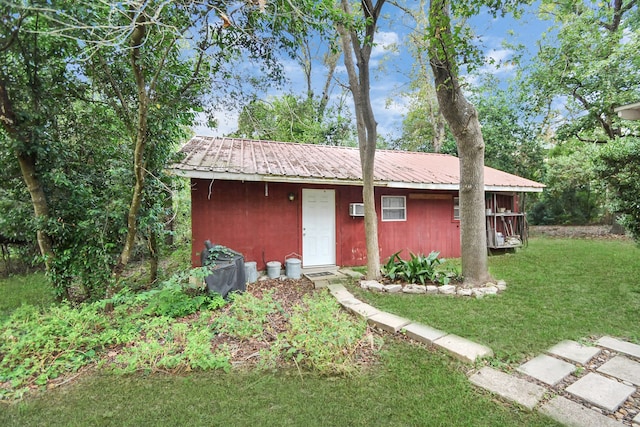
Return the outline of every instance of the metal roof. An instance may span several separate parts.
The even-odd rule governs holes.
[[[231,180],[350,185],[361,185],[362,175],[358,148],[283,142],[250,140],[246,139],[195,136],[179,151],[184,154],[183,160],[171,166],[170,170],[178,175],[193,178]],[[450,155],[390,150],[377,150],[375,160],[375,185],[399,188],[443,190],[459,190],[459,158]],[[485,166],[485,191],[542,192],[543,184]]]

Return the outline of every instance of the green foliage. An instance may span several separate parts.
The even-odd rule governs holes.
[[[259,337],[263,334],[264,326],[268,319],[268,315],[275,312],[278,308],[277,304],[273,299],[273,291],[265,293],[261,299],[249,293],[239,294],[232,294],[230,299],[231,303],[229,309],[226,313],[222,313],[215,321],[214,325],[216,330],[218,331],[240,339],[247,339]]]
[[[239,117],[238,130],[231,135],[237,137],[269,140],[332,145],[354,145],[355,136],[350,113],[342,106],[325,109],[321,108],[320,101],[313,98],[303,98],[288,94],[280,97],[264,101],[258,100],[253,101],[243,108]]]
[[[409,283],[419,283],[423,285],[429,282],[435,283],[448,284],[452,277],[460,276],[451,271],[447,272],[438,270],[438,266],[443,263],[445,259],[438,258],[439,252],[433,251],[427,256],[421,254],[417,254],[410,253],[410,260],[403,260],[399,255],[401,251],[399,251],[390,256],[386,264],[382,266],[382,273],[392,280],[400,279]]]
[[[120,344],[133,338],[113,328],[111,319],[100,311],[97,304],[90,304],[77,309],[65,305],[41,311],[32,306],[25,305],[15,310],[11,316],[0,324],[0,384],[5,383],[5,387],[0,387],[0,398],[13,398],[21,396],[31,384],[44,385],[50,380],[64,374],[77,371],[82,367],[98,360],[100,351],[111,345]]]
[[[0,398],[18,398],[32,385],[41,386],[60,376],[78,371],[84,366],[100,361],[104,364],[104,352],[115,345],[124,345],[125,349],[114,363],[113,368],[119,372],[198,369],[226,369],[230,367],[228,349],[221,348],[213,352],[211,346],[212,330],[208,327],[206,315],[189,323],[180,323],[176,318],[194,314],[203,309],[218,309],[227,303],[218,295],[205,295],[189,286],[182,285],[183,275],[178,274],[156,289],[136,294],[125,288],[109,301],[116,306],[112,316],[104,312],[105,300],[73,308],[68,305],[54,306],[41,309],[28,305],[16,308],[10,316],[0,320],[0,385]]]
[[[614,112],[615,107],[635,102],[640,98],[640,89],[637,84],[628,84],[637,81],[640,68],[640,58],[636,53],[640,48],[640,38],[637,30],[640,20],[638,5],[626,2],[583,2],[546,0],[540,2],[540,17],[553,21],[553,25],[539,43],[536,56],[532,63],[527,65],[526,75],[528,102],[549,120],[556,122],[558,138],[564,142],[573,136],[585,142],[609,142],[632,128],[638,131],[637,124],[623,122]],[[558,119],[563,126],[557,127]]]
[[[205,326],[207,325],[196,322],[192,324],[175,322],[170,318],[161,316],[148,319],[139,323],[140,331],[140,338],[126,347],[121,353],[117,355],[111,367],[118,373],[169,371],[175,372],[196,369],[222,369],[227,371],[231,368],[229,348],[223,347],[212,352],[211,343],[213,332]]]
[[[355,319],[343,311],[333,297],[325,293],[321,295],[307,296],[300,305],[295,306],[289,319],[289,330],[279,335],[277,343],[270,350],[268,355],[263,352],[266,367],[278,357],[293,361],[300,368],[306,368],[325,375],[336,374],[344,375],[353,373],[357,366],[354,354],[358,346],[362,345],[366,328],[366,322],[360,318]]]
[[[473,93],[470,98],[478,112],[478,117],[482,127],[482,132],[485,143],[485,165],[533,180],[542,180],[544,171],[544,154],[542,136],[540,135],[541,127],[523,107],[514,101],[522,96],[516,86],[510,86],[506,89],[501,88],[494,76],[485,76],[481,81],[480,85],[472,89]]]
[[[620,221],[633,236],[636,241],[640,242],[640,138],[625,138],[610,143],[601,151],[599,156],[596,160],[595,172],[608,192],[609,204],[612,213],[618,216]]]
[[[490,346],[502,360],[522,361],[544,351],[562,340],[569,339],[579,341],[588,337],[607,335],[627,338],[640,344],[640,330],[637,326],[638,312],[640,305],[640,264],[638,260],[640,250],[633,242],[614,239],[559,239],[531,238],[528,247],[513,254],[489,257],[491,275],[507,282],[507,290],[497,299],[453,298],[441,298],[429,299],[428,303],[419,298],[404,298],[397,294],[365,292],[356,287],[352,291],[362,300],[380,309]]]
[[[150,316],[159,316],[173,318],[184,317],[204,309],[215,310],[226,305],[226,301],[219,294],[209,293],[189,283],[189,278],[179,272],[160,284],[157,288],[137,293],[133,293],[130,289],[125,288],[113,296],[109,301],[114,304],[115,308],[120,311],[130,311],[134,309],[139,309],[141,315]],[[191,273],[197,280],[207,273],[207,268],[194,269]],[[108,301],[104,299],[103,304]]]
[[[144,313],[160,316],[165,316],[173,318],[183,317],[194,313],[205,307],[209,309],[216,309],[221,307],[226,304],[223,298],[219,295],[207,295],[203,294],[195,295],[191,295],[181,286],[177,284],[167,284],[156,290],[148,291],[148,298],[146,307]]]
[[[598,148],[591,146],[584,146],[580,143],[574,142],[572,143],[562,144],[550,151],[550,156],[546,164],[545,183],[547,187],[543,195],[530,211],[531,222],[535,224],[586,224],[596,221],[601,213],[600,207],[604,201],[603,193],[600,191],[594,171],[594,160],[597,156]]]

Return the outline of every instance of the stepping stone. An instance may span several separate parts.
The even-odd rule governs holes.
[[[546,415],[562,424],[573,427],[621,427],[625,425],[591,409],[572,401],[561,396],[557,396],[540,407],[540,412]]]
[[[368,304],[364,303],[360,303],[357,304],[344,305],[346,309],[366,319],[381,312],[380,310]]]
[[[329,292],[339,301],[354,298],[354,295],[349,292],[342,284],[327,284],[326,286],[329,290]]]
[[[537,379],[549,385],[554,386],[575,370],[576,366],[567,362],[545,355],[540,355],[517,368],[518,371]]]
[[[633,356],[633,357],[640,358],[640,345],[634,344],[607,336],[600,338],[597,342],[597,344],[604,347]]]
[[[327,280],[315,280],[317,281],[312,281],[315,289],[325,288],[329,286],[330,286],[330,282]]]
[[[616,411],[636,389],[616,381],[594,373],[589,373],[568,387],[567,386],[566,391],[593,404],[594,405],[612,412]]]
[[[567,340],[561,342],[548,350],[548,353],[556,355],[575,362],[584,365],[590,360],[601,352],[601,348],[590,346],[585,346],[574,341]]]
[[[369,323],[382,329],[389,332],[394,333],[398,332],[401,328],[410,323],[410,320],[405,318],[388,313],[384,312],[380,312],[376,314],[371,316],[367,319],[368,323]]]
[[[417,323],[410,323],[402,329],[410,339],[427,344],[432,344],[436,340],[446,335],[446,332],[435,329],[428,326]]]
[[[472,383],[487,390],[499,395],[507,400],[517,403],[531,410],[535,407],[542,398],[545,392],[545,388],[527,381],[496,370],[489,367],[484,367],[469,378]]]
[[[640,363],[631,360],[624,356],[618,355],[608,361],[600,367],[597,371],[629,382],[637,386],[640,386]]]
[[[350,277],[360,279],[363,275],[363,274],[353,270],[346,268],[342,268],[338,270],[341,273]]]
[[[347,306],[361,304],[363,302],[354,297],[351,298],[341,299],[338,300],[338,301],[343,307],[347,308]]]
[[[634,417],[633,422],[637,424],[640,424],[640,413],[639,413]]]
[[[437,339],[433,341],[433,344],[447,351],[455,357],[464,362],[473,363],[480,358],[489,357],[493,356],[493,352],[490,348],[455,335],[449,334]]]

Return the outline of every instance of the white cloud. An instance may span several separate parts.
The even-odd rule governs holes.
[[[485,65],[481,68],[481,72],[493,74],[506,74],[511,72],[515,67],[509,60],[514,52],[510,49],[492,49],[485,55]]]
[[[202,113],[198,113],[193,127],[194,135],[201,136],[223,136],[228,134],[237,130],[238,116],[240,115],[235,111],[216,111],[214,114],[218,124],[218,128],[211,128],[206,125],[206,116]]]
[[[396,32],[392,32],[378,31],[376,34],[374,39],[375,45],[372,50],[371,58],[373,58],[387,54],[392,53],[390,54],[398,55],[397,49],[400,43],[400,38]]]

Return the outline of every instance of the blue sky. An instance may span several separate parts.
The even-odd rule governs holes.
[[[397,94],[406,89],[408,71],[413,60],[404,45],[404,41],[411,29],[401,20],[394,20],[392,27],[383,19],[375,39],[376,45],[372,53],[370,65],[372,74],[371,97],[380,135],[397,136],[407,107],[407,99]],[[522,43],[526,47],[529,55],[535,54],[536,43],[551,23],[541,21],[535,16],[535,5],[528,8],[523,16],[518,21],[510,17],[494,18],[488,13],[481,14],[468,21],[475,34],[481,37],[486,63],[479,71],[495,75],[503,82],[514,76],[514,68],[507,63],[513,58],[514,52],[503,45],[505,41],[512,44]],[[289,82],[283,88],[266,93],[264,97],[273,96],[287,92],[304,93],[304,79],[300,65],[288,59],[284,64],[286,74]],[[212,135],[221,136],[237,129],[237,112],[233,111],[217,112],[216,117],[219,124],[217,129],[210,129],[195,126],[194,131],[200,135]],[[319,85],[324,84],[325,76],[322,66],[318,62],[313,69],[314,80]],[[340,58],[335,77],[341,84],[346,84],[347,76]],[[335,82],[331,98],[336,99],[342,96],[339,84]],[[394,7],[389,4],[384,6],[383,13],[393,13]],[[499,67],[491,64],[490,58],[503,65]],[[351,98],[349,93],[345,100],[351,104]],[[470,78],[469,82],[473,84],[475,78]],[[318,87],[316,94],[322,92]]]

